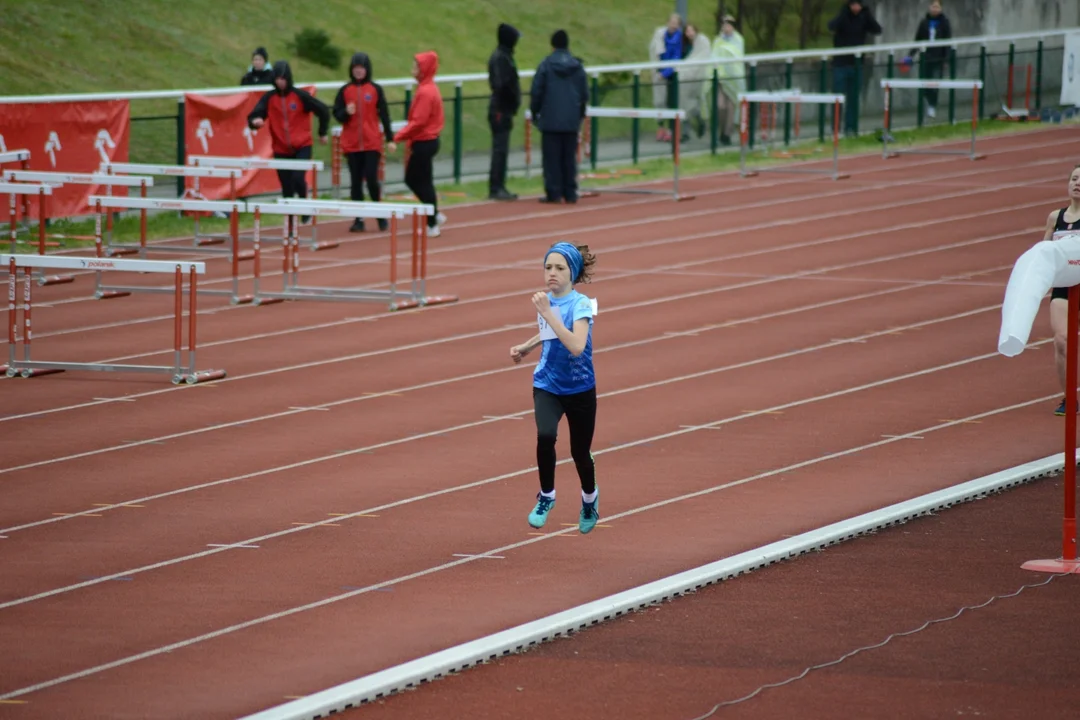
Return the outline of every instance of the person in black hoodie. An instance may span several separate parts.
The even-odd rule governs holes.
[[[373,81],[370,59],[366,53],[358,52],[352,56],[349,73],[350,81],[339,89],[333,105],[333,115],[342,124],[341,149],[347,161],[351,178],[350,197],[352,201],[364,202],[363,184],[365,180],[373,203],[381,201],[381,189],[379,181],[379,169],[384,141],[391,152],[396,150],[388,107],[382,87]],[[349,232],[363,232],[365,228],[364,219],[356,218]],[[384,232],[388,226],[387,220],[380,218],[377,224]]]
[[[949,19],[942,11],[942,4],[937,0],[933,0],[929,5],[928,12],[919,24],[915,37],[916,42],[945,40],[952,38],[951,25]],[[928,48],[925,53],[926,61],[926,78],[943,78],[945,64],[949,56],[949,50],[946,46]],[[929,88],[924,91],[927,102],[927,113],[930,118],[935,117],[939,91],[935,88]],[[909,57],[904,60],[905,64],[911,64],[913,58]],[[918,49],[912,50],[912,57],[917,53]]]
[[[240,82],[240,86],[259,85],[272,85],[274,81],[273,71],[268,65],[268,54],[265,48],[259,47],[254,52],[252,56],[252,62],[248,69],[247,73],[243,76]]]
[[[545,196],[540,201],[546,203],[558,203],[564,199],[569,203],[577,203],[577,141],[582,122],[585,118],[588,99],[587,79],[583,63],[568,52],[569,40],[565,30],[557,30],[551,40],[553,52],[540,63],[534,76],[531,88],[531,110],[536,126],[542,133],[542,150]]]
[[[869,8],[859,0],[847,0],[835,18],[828,23],[828,28],[833,34],[835,48],[863,46],[867,44],[868,35],[878,35],[882,33],[882,29]],[[833,68],[834,92],[844,94],[846,98],[845,133],[855,135],[859,109],[856,100],[856,59],[854,55],[838,55],[833,58]]]
[[[257,130],[268,124],[271,135],[273,156],[279,159],[311,159],[313,142],[310,114],[314,113],[318,119],[318,133],[320,142],[326,145],[330,112],[326,105],[304,90],[294,86],[290,66],[285,60],[278,60],[273,67],[275,88],[262,96],[248,117],[249,128]],[[277,170],[283,197],[307,197],[305,171]]]
[[[512,26],[502,22],[497,29],[498,46],[490,57],[488,65],[488,77],[491,90],[488,118],[492,134],[492,151],[489,178],[489,198],[496,200],[516,200],[518,196],[508,191],[506,185],[510,138],[514,118],[520,107],[521,101],[520,81],[513,53],[521,33]]]

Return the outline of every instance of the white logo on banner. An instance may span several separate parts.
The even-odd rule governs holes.
[[[108,154],[105,150],[106,146],[110,149],[115,149],[116,145],[107,129],[101,129],[98,133],[94,145],[95,149],[99,152],[102,162],[106,164],[110,162],[110,158]]]
[[[196,135],[202,145],[204,154],[209,152],[207,137],[213,137],[214,133],[209,119],[202,119],[197,128]]]
[[[56,160],[55,151],[62,149],[59,137],[56,131],[51,131],[49,134],[48,139],[44,147],[44,152],[50,156],[51,165],[55,168],[56,166]]]
[[[252,130],[249,126],[245,126],[243,133],[247,143],[250,152],[254,152],[254,146],[253,141],[254,137],[257,132]]]
[[[7,150],[3,135],[1,133],[0,135],[0,152],[7,152]]]

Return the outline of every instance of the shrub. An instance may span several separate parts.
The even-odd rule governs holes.
[[[331,69],[337,69],[341,66],[342,50],[332,44],[329,37],[325,31],[308,28],[304,28],[294,36],[294,40],[290,44],[290,49],[297,57],[305,59]]]

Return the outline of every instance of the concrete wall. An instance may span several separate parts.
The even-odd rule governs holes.
[[[1015,33],[1080,26],[1080,3],[1076,0],[943,0],[943,9],[951,22],[954,35],[968,36]],[[867,0],[885,30],[879,42],[901,42],[913,38],[919,22],[926,12],[930,0]]]

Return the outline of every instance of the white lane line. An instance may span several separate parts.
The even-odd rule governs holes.
[[[235,548],[258,549],[259,547],[258,545],[248,544],[208,544],[207,547],[214,548],[221,548],[228,549]]]
[[[455,557],[475,559],[505,559],[505,556],[498,555],[484,554],[454,554],[451,556]]]
[[[92,457],[100,454],[152,444],[160,445],[165,441],[228,429],[232,427],[293,416],[298,410],[289,410],[256,417],[215,424],[197,429],[81,452],[58,458],[53,458],[0,469],[1,475],[66,461]],[[905,290],[935,284],[934,280],[907,288],[893,287],[845,298],[839,298],[769,313],[693,328],[693,334],[737,326],[789,315],[832,307],[844,303],[895,294]],[[338,407],[386,395],[397,395],[490,376],[534,366],[534,364],[471,372],[466,375],[421,383],[378,393],[366,393],[325,403],[320,407],[329,408]],[[945,322],[1000,308],[1000,303],[954,315],[949,315],[939,320],[923,321],[901,328],[890,328],[885,331],[856,338],[834,339],[824,345],[813,345],[808,352],[848,342],[860,342],[894,332],[898,329],[911,329],[941,322]],[[633,340],[598,349],[595,354],[641,347],[646,344],[671,339],[669,334]],[[768,358],[761,362],[770,362]]]
[[[650,443],[677,437],[706,428],[715,428],[750,418],[767,415],[913,379],[999,357],[999,353],[993,352],[916,371],[760,410],[748,411],[690,428],[683,428],[596,450],[592,453],[598,456]],[[256,544],[283,537],[312,528],[403,506],[535,472],[536,465],[520,470],[391,502],[375,507],[238,541],[238,544]],[[0,610],[78,590],[118,577],[135,575],[210,556],[224,550],[212,549],[165,560],[83,582],[0,603]],[[324,461],[357,454],[366,449],[358,449],[298,462],[289,465],[195,486],[201,488],[308,466]],[[967,422],[970,418],[945,422],[941,427],[949,427]],[[180,493],[173,491],[134,502],[142,502]],[[475,422],[458,426],[452,430],[482,425],[488,422]],[[384,447],[399,444],[404,440],[394,440],[371,448]],[[413,437],[428,437],[442,435],[444,431],[436,431]],[[657,381],[642,387],[658,387],[670,381]],[[628,388],[599,396],[622,394],[633,391]],[[895,440],[885,439],[872,445],[886,444]],[[556,464],[563,464],[573,461],[567,457]]]
[[[371,592],[388,588],[474,562],[482,557],[506,553],[552,538],[575,532],[576,528],[571,527],[492,549],[483,554],[462,558],[374,584],[232,625],[207,633],[62,676],[0,695],[0,699],[11,699],[137,662],[288,617],[327,606]],[[881,447],[899,441],[896,439],[885,439],[857,446],[690,493],[684,494],[608,516],[604,522],[630,517],[678,503],[695,499],[735,487]],[[1021,409],[1057,398],[1055,394],[991,410],[962,419],[967,421],[989,417]],[[915,432],[922,434],[940,431],[958,425],[960,420],[924,428]],[[678,434],[692,431],[682,430]]]

